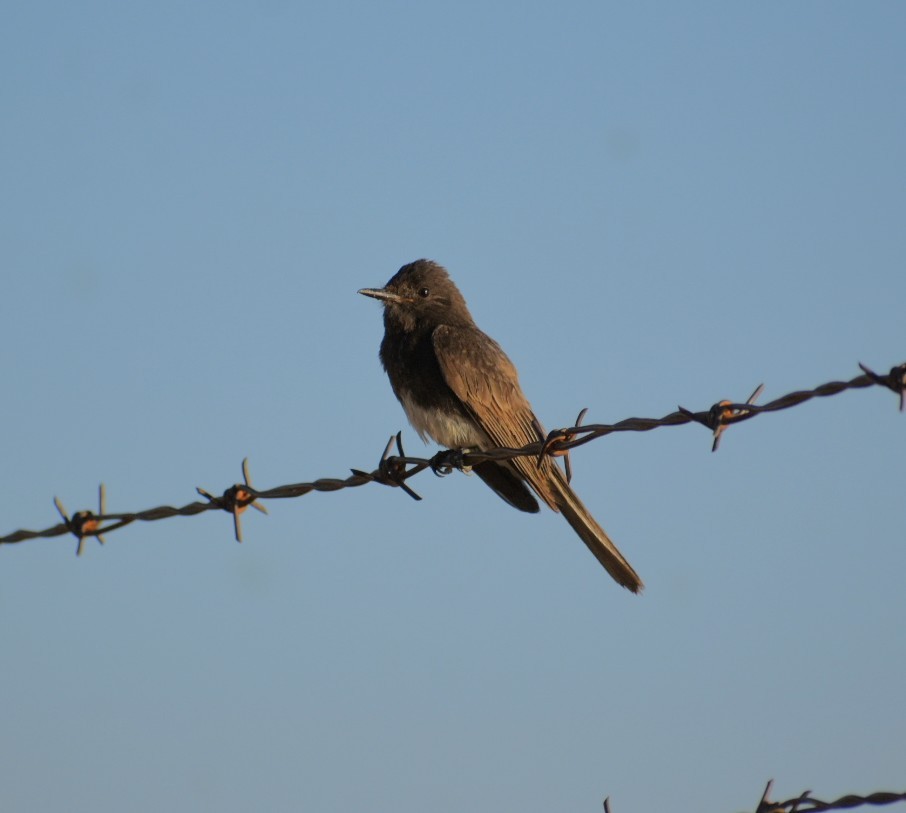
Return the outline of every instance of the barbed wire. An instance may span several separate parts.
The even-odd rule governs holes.
[[[906,410],[906,363],[893,367],[887,375],[878,374],[860,363],[863,374],[847,381],[832,381],[809,390],[796,390],[761,406],[755,403],[763,388],[760,384],[745,403],[721,401],[703,411],[694,412],[682,407],[661,418],[628,418],[613,424],[581,424],[587,409],[580,412],[575,425],[549,432],[544,441],[538,441],[521,448],[504,447],[482,451],[442,450],[430,458],[410,457],[404,453],[401,432],[389,440],[376,467],[371,473],[356,469],[346,479],[328,478],[258,490],[251,485],[247,458],[242,463],[243,482],[226,489],[220,497],[199,488],[195,489],[206,501],[197,501],[178,508],[166,505],[135,512],[107,513],[104,484],[100,484],[98,512],[81,510],[70,516],[59,499],[54,496],[54,503],[62,519],[61,523],[39,531],[21,529],[0,538],[0,544],[11,544],[38,538],[52,538],[72,533],[78,541],[77,554],[82,554],[85,538],[95,537],[103,544],[103,536],[137,521],[155,521],[177,516],[192,516],[212,510],[224,510],[232,515],[236,540],[242,542],[240,515],[250,506],[267,513],[260,501],[300,497],[313,491],[329,492],[376,483],[400,488],[416,501],[422,499],[406,482],[427,468],[440,476],[490,460],[506,460],[521,456],[565,456],[567,478],[571,477],[570,450],[616,432],[644,432],[658,428],[698,423],[712,431],[712,451],[716,451],[727,427],[765,413],[791,408],[817,397],[827,397],[849,390],[880,386],[899,394],[899,410]],[[398,454],[390,454],[395,445]]]
[[[906,793],[884,792],[876,792],[863,796],[850,794],[841,797],[831,802],[826,802],[813,798],[810,791],[805,791],[797,797],[778,803],[770,802],[768,799],[774,780],[769,780],[755,813],[816,813],[820,811],[851,809],[862,806],[881,806],[906,801]],[[605,813],[611,813],[610,798],[605,798],[603,805]]]
[[[906,793],[882,792],[876,792],[863,796],[851,794],[843,796],[831,802],[824,802],[811,796],[811,791],[805,791],[799,796],[780,803],[772,803],[768,799],[774,780],[770,780],[767,784],[761,800],[754,813],[814,813],[818,811],[851,809],[865,805],[880,806],[906,801]]]

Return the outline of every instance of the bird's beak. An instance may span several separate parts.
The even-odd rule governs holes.
[[[386,302],[400,302],[403,298],[397,294],[384,289],[362,288],[357,293]]]

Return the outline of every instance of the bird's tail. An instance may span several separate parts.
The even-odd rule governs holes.
[[[634,593],[638,593],[643,587],[641,579],[612,541],[586,508],[567,482],[560,468],[555,465],[551,465],[553,475],[550,479],[555,504],[574,530],[616,582]]]

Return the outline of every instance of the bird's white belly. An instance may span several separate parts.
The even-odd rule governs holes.
[[[410,423],[424,442],[429,437],[441,445],[451,449],[468,448],[488,448],[492,445],[486,434],[465,418],[452,412],[434,407],[423,407],[414,403],[411,399],[404,396],[400,399]]]

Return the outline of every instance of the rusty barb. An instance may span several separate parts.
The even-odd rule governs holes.
[[[692,420],[701,424],[712,430],[713,439],[712,452],[716,452],[719,446],[722,434],[733,420],[739,420],[751,411],[746,407],[753,406],[765,387],[762,382],[752,393],[743,406],[733,404],[730,400],[723,400],[715,404],[705,413],[694,413],[681,406],[677,408],[681,413],[688,416]]]
[[[580,427],[585,416],[589,409],[584,407],[579,413],[575,421],[574,427],[554,430],[548,434],[538,454],[537,464],[540,465],[542,459],[545,455],[558,456],[563,456],[567,483],[571,483],[572,475],[572,470],[570,454],[570,447],[565,447],[561,445],[571,443],[576,437],[576,429]],[[541,429],[536,420],[536,428]]]
[[[237,542],[242,543],[241,523],[240,515],[250,506],[262,513],[267,514],[267,509],[255,498],[248,467],[248,458],[244,458],[242,462],[243,484],[235,484],[224,491],[222,497],[216,497],[197,486],[196,491],[217,507],[232,514],[234,523],[234,534]]]
[[[63,520],[66,529],[74,535],[78,541],[76,555],[81,557],[83,550],[85,537],[95,536],[101,545],[105,542],[102,535],[103,531],[100,527],[101,521],[106,509],[106,496],[105,487],[102,482],[99,486],[99,507],[98,515],[89,510],[83,510],[76,512],[71,518],[68,514],[60,499],[55,496],[53,500],[58,512]]]
[[[722,400],[704,411],[695,412],[682,408],[661,418],[628,418],[613,424],[582,424],[587,410],[580,411],[574,426],[551,431],[545,438],[519,449],[500,448],[480,451],[468,449],[442,450],[429,459],[406,456],[400,432],[391,438],[382,451],[376,470],[369,472],[351,468],[352,475],[344,479],[328,478],[258,490],[251,483],[247,458],[242,462],[243,482],[229,487],[218,497],[198,487],[198,492],[206,502],[193,502],[179,508],[162,506],[131,513],[106,513],[105,486],[99,486],[99,512],[83,510],[69,516],[58,497],[53,498],[63,523],[38,531],[21,529],[0,538],[0,544],[10,544],[36,538],[50,538],[72,533],[78,541],[77,555],[83,552],[85,538],[95,536],[102,544],[104,535],[137,521],[154,521],[175,516],[191,516],[211,510],[223,510],[233,517],[235,539],[242,541],[240,515],[250,506],[267,513],[260,500],[295,498],[314,491],[328,492],[375,483],[399,488],[415,500],[422,499],[406,481],[428,468],[440,477],[455,470],[467,471],[476,464],[488,460],[508,460],[521,456],[536,457],[540,461],[543,456],[564,457],[567,479],[573,477],[569,451],[595,439],[617,432],[643,432],[662,427],[698,423],[708,428],[712,436],[712,451],[716,451],[728,426],[754,417],[764,412],[773,412],[796,406],[816,397],[827,397],[848,390],[880,386],[898,394],[900,411],[906,410],[906,367],[906,363],[894,367],[885,375],[876,373],[863,364],[859,365],[863,374],[848,381],[832,381],[810,390],[795,391],[762,405],[755,403],[764,388],[761,384],[743,404]]]

